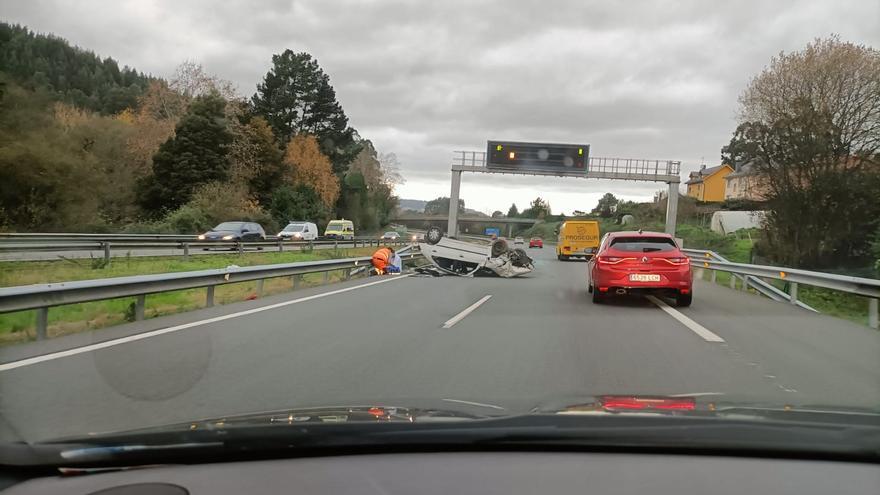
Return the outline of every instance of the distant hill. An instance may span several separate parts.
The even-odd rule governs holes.
[[[108,57],[103,59],[92,52],[69,44],[66,40],[52,35],[38,34],[22,26],[0,22],[0,80],[7,77],[28,89],[43,88],[56,95],[61,100],[90,110],[107,114],[115,114],[127,108],[136,107],[138,98],[155,79],[126,66],[120,67],[114,59]]]
[[[427,201],[410,199],[399,199],[399,208],[401,211],[406,210],[415,210],[413,211],[423,212]]]

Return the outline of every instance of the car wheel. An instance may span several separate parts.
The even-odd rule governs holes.
[[[686,294],[678,294],[676,297],[676,306],[681,307],[689,307],[692,302],[692,293]]]
[[[593,293],[593,286],[590,284],[588,284],[588,293]]]
[[[430,245],[435,245],[442,239],[443,235],[442,230],[438,227],[434,226],[427,231],[425,235],[425,241]]]
[[[491,256],[495,258],[499,257],[503,254],[509,250],[507,242],[501,239],[498,239],[492,242],[490,250]]]
[[[605,296],[601,295],[599,291],[597,290],[593,290],[592,293],[592,302],[595,304],[600,304],[604,302],[605,298]]]
[[[568,257],[560,254],[561,255],[557,255],[558,260],[561,261],[567,261],[568,259]]]

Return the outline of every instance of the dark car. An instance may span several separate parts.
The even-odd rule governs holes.
[[[232,221],[234,222],[223,222],[207,232],[198,236],[198,240],[211,241],[261,241],[266,239],[264,228],[257,223],[251,222]]]

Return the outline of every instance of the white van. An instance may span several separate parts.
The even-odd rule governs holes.
[[[317,240],[319,232],[315,223],[295,221],[289,223],[282,231],[277,234],[277,237],[286,240]]]

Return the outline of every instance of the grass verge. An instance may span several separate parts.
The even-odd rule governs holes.
[[[360,248],[358,249],[318,250],[311,252],[250,253],[241,257],[237,254],[192,256],[189,260],[173,257],[114,258],[110,265],[102,269],[92,269],[87,259],[82,263],[66,261],[12,262],[0,264],[0,287],[160,273],[190,271],[225,267],[230,265],[249,266],[362,256],[371,254],[376,248]],[[111,326],[133,320],[133,297],[54,307],[49,310],[48,336],[53,337]],[[150,318],[187,311],[203,307],[205,303],[205,289],[193,289],[149,295],[146,301],[145,317]],[[24,342],[35,338],[35,310],[14,313],[0,314],[0,345]],[[215,291],[215,304],[225,304],[253,298],[256,294],[256,281],[218,286]],[[265,280],[263,294],[268,295],[293,290],[290,277]],[[299,288],[323,284],[323,273],[305,275],[300,280]],[[344,276],[341,272],[329,272],[329,282],[338,281]]]
[[[868,298],[823,288],[799,285],[798,290],[798,299],[821,313],[844,319],[858,324],[868,326]],[[716,283],[728,287],[732,274],[719,271],[716,276]],[[788,294],[789,289],[786,283],[780,280],[765,280]],[[703,280],[711,281],[711,270],[703,270]],[[735,289],[742,290],[742,283],[738,278],[735,282]],[[750,288],[748,292],[759,294],[756,290]]]

